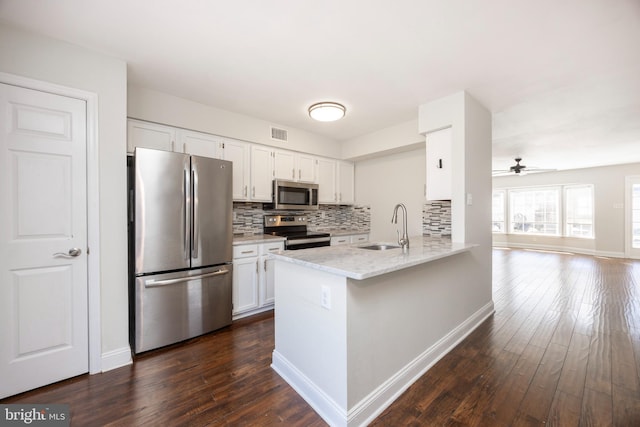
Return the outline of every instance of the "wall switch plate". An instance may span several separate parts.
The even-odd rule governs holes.
[[[322,286],[321,289],[321,305],[322,307],[327,309],[331,309],[331,295],[330,288],[327,286]]]
[[[466,203],[469,207],[470,206],[473,204],[473,198],[471,193],[467,193],[466,196]]]

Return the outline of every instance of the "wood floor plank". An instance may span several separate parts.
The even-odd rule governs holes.
[[[611,395],[612,388],[611,365],[611,336],[605,333],[599,333],[593,335],[591,339],[585,387],[597,391]]]
[[[567,352],[568,348],[562,345],[552,343],[547,347],[533,378],[518,410],[532,419],[537,420],[541,423],[547,422],[546,421],[557,386]]]
[[[577,333],[574,333],[570,343],[559,380],[557,389],[565,393],[570,394],[582,400],[586,378],[587,368],[591,338],[588,336]]]
[[[561,426],[640,426],[640,261],[603,258],[538,251],[495,249],[493,255],[493,296],[496,312],[412,385],[372,422],[370,426]],[[237,322],[217,332],[138,356],[134,365],[95,375],[84,375],[0,401],[4,403],[69,403],[73,426],[137,426],[160,425],[183,426],[326,426],[325,422],[270,366],[274,342],[273,313],[264,313]]]
[[[582,397],[577,397],[558,389],[553,399],[547,419],[546,425],[550,427],[577,427],[580,425],[581,407]]]
[[[624,387],[614,384],[613,389],[613,426],[640,426],[640,398],[632,394]]]
[[[607,427],[613,426],[613,419],[612,398],[610,394],[586,388],[584,394],[582,405],[580,422],[580,426]]]
[[[640,383],[638,373],[635,362],[634,351],[630,336],[626,333],[619,331],[614,331],[611,336],[611,341],[612,353],[611,357],[612,363],[612,382],[614,386],[620,386],[627,390],[627,393],[635,395],[634,397],[640,398]]]

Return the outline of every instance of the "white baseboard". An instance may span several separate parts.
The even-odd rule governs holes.
[[[561,245],[553,245],[513,243],[503,242],[496,242],[493,246],[500,247],[522,249],[529,249],[551,251],[567,252],[572,253],[586,255],[606,257],[617,258],[625,258],[625,253],[623,252],[597,251],[597,250],[574,247],[570,247]]]
[[[330,426],[337,427],[347,427],[347,412],[317,386],[276,350],[274,350],[272,356],[272,362],[271,367],[318,413]]]
[[[110,351],[102,354],[101,361],[101,371],[104,372],[118,368],[124,366],[129,365],[133,363],[132,355],[130,347],[122,347],[122,348]]]
[[[626,254],[623,252],[600,251],[595,251],[595,256],[603,257],[616,258],[626,258]]]
[[[234,314],[232,319],[233,321],[241,319],[247,317],[274,309],[274,304],[272,304],[244,312],[238,314]]]
[[[350,409],[346,410],[338,405],[307,377],[274,349],[271,367],[286,381],[291,385],[328,424],[341,427],[364,426],[370,423],[399,397],[410,386],[481,324],[485,320],[494,313],[494,306],[492,300],[466,320],[404,367]]]

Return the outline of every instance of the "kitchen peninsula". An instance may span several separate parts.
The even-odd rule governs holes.
[[[364,249],[371,244],[318,248],[301,251],[287,251],[272,255],[275,261],[276,306],[275,313],[275,345],[272,366],[331,426],[365,425],[380,413],[422,374],[493,312],[493,302],[485,296],[483,287],[474,286],[468,275],[479,261],[474,252],[478,246],[466,243],[452,243],[449,238],[411,237],[411,246],[405,254],[400,247],[383,250]]]

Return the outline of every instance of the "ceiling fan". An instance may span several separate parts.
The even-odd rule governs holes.
[[[505,175],[518,174],[518,175],[527,173],[538,172],[544,172],[553,171],[557,169],[543,169],[535,167],[529,167],[519,163],[522,161],[522,157],[517,157],[513,160],[515,160],[516,164],[512,166],[507,170],[493,170],[492,173],[493,176],[501,176]]]

